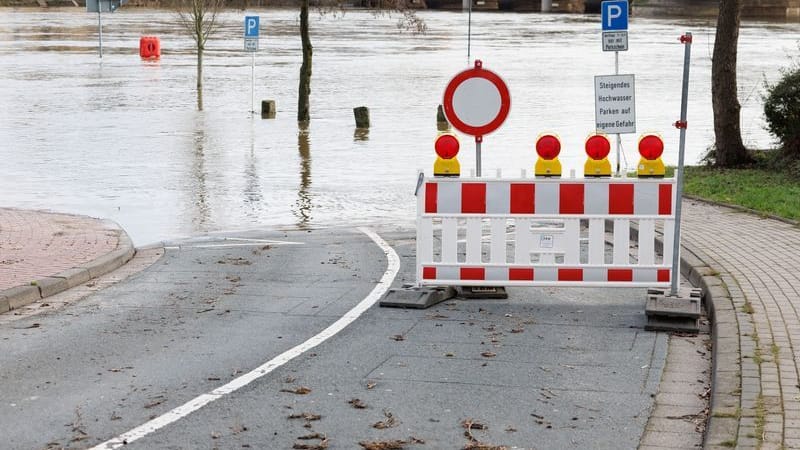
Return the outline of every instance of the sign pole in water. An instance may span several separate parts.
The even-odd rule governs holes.
[[[260,16],[246,16],[244,20],[244,50],[252,53],[251,54],[251,114],[255,114],[254,86],[255,58],[255,52],[258,51],[259,43],[259,28]]]
[[[476,60],[473,68],[460,72],[449,82],[445,90],[443,102],[443,108],[446,117],[453,127],[462,132],[475,137],[476,147],[476,176],[481,177],[481,147],[483,136],[497,129],[505,120],[510,109],[510,96],[507,86],[501,78],[493,72],[482,68],[481,60]]]
[[[682,209],[683,179],[683,174],[685,151],[685,143],[687,123],[688,87],[692,37],[692,33],[688,32],[679,38],[681,43],[685,44],[685,49],[682,88],[680,120],[674,124],[680,130],[679,147],[679,154],[676,181],[677,186],[676,193],[675,229],[674,234],[671,291],[670,296],[676,296],[679,285],[680,237]]]
[[[602,41],[603,47],[603,51],[614,51],[615,55],[615,75],[619,75],[619,51],[628,51],[628,36],[627,32],[628,24],[628,0],[606,0],[601,3]],[[621,163],[620,159],[621,147],[621,136],[617,133],[616,140],[616,175],[620,177],[621,171]]]

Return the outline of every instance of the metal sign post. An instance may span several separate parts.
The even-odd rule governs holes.
[[[614,51],[615,55],[615,75],[619,75],[619,51],[628,51],[628,36],[627,32],[628,24],[628,0],[606,0],[601,3],[602,39],[603,51]],[[616,176],[620,176],[621,172],[621,137],[618,132],[616,135]]]
[[[679,39],[685,46],[684,65],[683,72],[681,106],[680,120],[674,124],[680,130],[678,166],[676,172],[676,196],[675,227],[673,245],[673,260],[672,265],[671,296],[676,296],[679,285],[680,238],[682,209],[683,179],[683,174],[685,151],[685,143],[687,123],[688,86],[690,61],[692,38],[692,34],[688,32]]]
[[[259,24],[260,20],[259,16],[246,16],[244,22],[244,50],[251,52],[252,57],[251,62],[251,114],[255,114],[254,86],[255,58],[255,52],[258,51],[259,43]]]

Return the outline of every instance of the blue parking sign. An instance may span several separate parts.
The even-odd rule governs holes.
[[[244,23],[244,37],[251,37],[255,38],[259,37],[259,16],[246,16]]]
[[[628,0],[608,0],[601,3],[601,9],[602,31],[619,31],[628,29]]]

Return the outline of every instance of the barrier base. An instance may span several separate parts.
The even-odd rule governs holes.
[[[445,287],[405,287],[397,289],[390,289],[379,303],[380,307],[392,307],[403,308],[424,309],[456,296],[456,288],[449,286]]]
[[[701,314],[700,307],[702,293],[700,289],[693,288],[688,290],[683,290],[674,296],[668,295],[666,289],[649,289],[645,311],[647,318],[646,330],[659,331],[675,331],[695,333],[699,331],[698,320]]]
[[[505,287],[489,287],[467,286],[460,287],[459,297],[466,299],[507,299],[508,297]]]

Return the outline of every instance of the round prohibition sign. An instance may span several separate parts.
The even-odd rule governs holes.
[[[504,81],[495,72],[483,69],[481,60],[475,60],[475,67],[464,71],[458,74],[450,81],[445,90],[443,102],[444,112],[449,122],[458,130],[466,134],[475,136],[478,141],[482,140],[482,136],[490,133],[500,127],[505,120],[510,110],[510,94]]]

